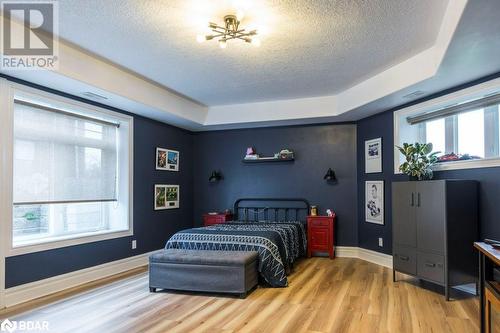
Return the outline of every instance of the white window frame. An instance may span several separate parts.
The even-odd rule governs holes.
[[[498,78],[443,96],[412,106],[399,110],[394,112],[393,116],[394,126],[394,145],[400,145],[400,135],[402,135],[401,126],[410,126],[406,121],[407,117],[416,115],[448,107],[454,104],[461,103],[488,95],[500,92],[500,78]],[[456,170],[467,169],[495,167],[500,166],[500,156],[487,158],[475,160],[454,161],[436,164],[433,168],[434,171]],[[400,158],[401,155],[398,149],[394,146],[394,174],[401,174],[399,167],[401,163]]]
[[[1,132],[5,135],[0,135],[0,144],[4,150],[0,166],[1,170],[2,190],[3,196],[0,196],[1,217],[2,237],[1,241],[3,245],[4,257],[12,256],[71,246],[105,240],[131,236],[134,234],[133,223],[133,117],[106,109],[94,106],[57,95],[11,82],[5,79],[0,79],[0,96],[1,114],[0,118],[1,124]],[[14,96],[30,96],[35,99],[49,102],[51,106],[56,107],[69,108],[76,113],[81,112],[86,114],[91,113],[96,115],[104,120],[109,119],[119,120],[121,124],[128,126],[128,193],[125,202],[128,206],[128,229],[121,231],[111,231],[107,230],[59,237],[55,240],[42,240],[41,243],[14,247],[13,242],[12,222],[13,212],[13,124]]]
[[[7,110],[12,106],[6,105],[2,105],[5,107],[0,107],[0,186],[2,186],[0,193],[0,309],[5,308],[5,259],[8,246],[6,236],[8,232],[7,230],[9,210],[12,205],[9,202],[9,197],[11,200],[12,194],[8,196],[8,189],[12,173],[12,164],[8,164],[9,157],[12,153],[12,148],[8,149],[8,143],[12,141],[12,127],[5,125],[13,122],[12,117],[12,110]],[[0,104],[11,97],[8,81],[4,79],[0,79]]]

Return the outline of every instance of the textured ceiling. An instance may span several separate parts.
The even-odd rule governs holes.
[[[240,1],[234,6],[235,1],[151,0],[146,1],[128,0],[60,0],[60,36],[84,49],[206,105],[218,105],[328,95],[336,93],[352,86],[431,46],[435,40],[448,0],[350,0],[314,1],[300,0]],[[221,21],[222,16],[238,7],[246,9],[242,24],[263,29],[261,48],[256,48],[242,42],[229,43],[226,50],[219,49],[215,41],[198,44],[195,38],[207,21]]]
[[[491,78],[500,76],[500,0],[469,0],[444,58],[436,75],[429,79],[363,106],[345,115],[347,120],[357,120],[385,110],[391,109],[422,98],[450,89],[490,76]],[[423,91],[425,95],[408,99],[403,96],[416,91]]]

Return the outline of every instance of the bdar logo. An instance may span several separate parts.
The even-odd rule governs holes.
[[[13,333],[16,329],[16,324],[15,322],[11,322],[9,319],[5,319],[0,325],[0,331],[2,332],[6,332]]]

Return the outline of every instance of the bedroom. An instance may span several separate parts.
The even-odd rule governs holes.
[[[500,142],[500,4],[497,0],[353,1],[116,1],[19,1],[2,1],[2,55],[0,77],[0,331],[105,332],[500,332],[498,251],[484,240],[500,240],[499,208]]]

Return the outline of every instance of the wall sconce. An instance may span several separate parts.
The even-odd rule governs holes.
[[[209,178],[209,182],[217,182],[222,179],[222,176],[220,172],[213,170]]]
[[[324,181],[325,180],[328,182],[336,182],[337,180],[335,173],[331,168],[329,168],[326,173],[324,177]]]

